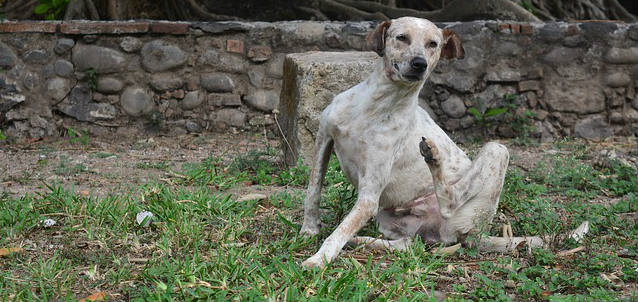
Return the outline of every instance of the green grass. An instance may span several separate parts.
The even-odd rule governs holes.
[[[212,157],[198,163],[189,163],[172,173],[173,184],[155,183],[133,188],[128,194],[114,194],[104,197],[85,196],[51,183],[47,192],[16,197],[0,194],[0,247],[22,247],[24,251],[0,258],[0,301],[72,301],[104,290],[111,300],[148,301],[426,301],[434,299],[434,289],[446,293],[449,301],[620,301],[621,297],[632,299],[631,292],[623,291],[638,282],[638,227],[629,214],[638,211],[638,187],[635,170],[618,164],[607,168],[590,166],[586,149],[571,143],[556,146],[565,152],[550,155],[529,172],[512,167],[507,174],[500,209],[511,222],[515,234],[550,234],[564,232],[586,220],[592,222],[592,230],[583,243],[557,239],[549,249],[521,250],[512,255],[484,254],[465,247],[453,256],[437,256],[419,241],[407,251],[395,253],[374,253],[364,249],[346,249],[338,259],[324,269],[304,270],[298,264],[314,253],[331,230],[347,213],[356,199],[356,190],[346,179],[335,158],[330,161],[322,199],[322,221],[328,225],[317,239],[298,236],[308,169],[300,164],[288,170],[273,160],[273,150],[253,151],[228,162]],[[246,184],[287,188],[266,199],[238,202],[227,191]],[[153,212],[156,218],[148,228],[136,224],[135,215],[144,209]],[[565,258],[557,253],[581,245],[586,249]],[[138,168],[170,170],[168,166],[142,163]],[[53,228],[41,228],[41,220],[53,218],[58,222]],[[359,233],[374,236],[379,234],[372,223]],[[495,225],[490,232],[496,235],[499,226]],[[601,199],[615,202],[591,202]]]

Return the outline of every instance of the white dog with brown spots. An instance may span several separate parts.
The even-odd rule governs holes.
[[[334,151],[346,176],[358,190],[358,197],[352,210],[324,242],[318,252],[301,264],[308,267],[322,266],[336,258],[346,243],[364,243],[375,248],[405,249],[417,235],[427,242],[455,243],[463,240],[471,231],[476,231],[490,223],[497,209],[509,158],[506,146],[493,142],[487,143],[473,161],[460,149],[418,104],[419,92],[440,58],[449,59],[463,58],[464,54],[459,37],[452,30],[440,29],[428,20],[407,17],[381,23],[367,38],[368,46],[381,56],[373,72],[366,80],[338,95],[322,113],[316,140],[316,151],[304,206],[304,219],[300,234],[317,235],[320,229],[319,205],[322,185],[330,155]],[[508,251],[525,242],[532,246],[541,246],[545,244],[541,237],[482,237],[478,248],[485,250]],[[359,230],[375,216],[380,231],[392,241],[367,237],[354,237]],[[581,233],[586,226],[581,225]]]

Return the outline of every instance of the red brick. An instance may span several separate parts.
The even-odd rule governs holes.
[[[148,32],[149,24],[148,22],[100,22],[72,21],[70,22],[63,22],[60,26],[60,32],[66,34],[119,34],[142,33]]]
[[[229,52],[243,54],[244,52],[244,42],[241,40],[227,40],[227,51]]]
[[[22,21],[16,22],[8,22],[0,22],[0,32],[30,32],[51,33],[55,33],[59,22],[26,22]]]
[[[499,31],[499,32],[504,33],[509,33],[511,32],[510,28],[510,24],[502,23],[498,25]]]
[[[511,29],[513,34],[519,34],[521,30],[521,25],[519,24],[511,24]]]
[[[521,26],[520,30],[521,34],[524,34],[529,35],[534,33],[534,29],[532,25],[528,24],[523,24],[519,25]]]
[[[155,22],[150,25],[150,31],[154,33],[160,33],[178,35],[182,35],[186,34],[189,28],[189,23],[165,22]]]

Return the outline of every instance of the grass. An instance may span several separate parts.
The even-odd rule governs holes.
[[[0,258],[0,301],[73,301],[104,290],[110,300],[148,301],[431,301],[443,291],[450,301],[616,301],[637,299],[635,289],[638,282],[638,227],[633,217],[638,209],[638,186],[635,169],[617,164],[602,168],[591,165],[586,147],[566,141],[555,146],[560,152],[549,154],[532,169],[527,171],[512,167],[507,174],[499,210],[511,223],[515,234],[554,234],[569,230],[584,220],[592,221],[592,230],[583,243],[557,239],[548,249],[522,250],[510,255],[478,253],[475,249],[463,248],[455,255],[443,257],[430,252],[431,248],[418,242],[408,251],[393,253],[377,253],[362,249],[348,249],[325,269],[303,270],[298,264],[316,251],[329,232],[349,211],[357,195],[334,158],[330,161],[322,199],[322,221],[328,225],[318,238],[303,238],[297,234],[301,223],[304,192],[308,179],[308,169],[300,164],[288,170],[273,163],[274,150],[252,151],[229,162],[212,157],[198,163],[189,163],[174,171],[165,163],[142,163],[137,168],[166,170],[173,175],[171,185],[157,182],[132,188],[129,193],[97,197],[78,194],[57,184],[48,184],[48,192],[18,196],[0,195],[0,247],[20,247],[24,250]],[[246,184],[287,188],[269,196],[266,200],[237,201],[229,192]],[[145,210],[155,213],[155,220],[148,228],[136,224],[135,214]],[[584,245],[585,251],[561,257],[559,252]],[[360,234],[378,236],[376,228],[370,223]],[[41,227],[41,221],[48,218],[56,220],[57,224],[50,228]],[[496,235],[499,224],[489,231]]]

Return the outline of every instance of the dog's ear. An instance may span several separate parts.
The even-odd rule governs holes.
[[[462,46],[461,41],[457,34],[453,31],[449,29],[443,29],[442,34],[443,32],[443,42],[445,43],[441,50],[441,57],[446,59],[450,59],[455,58],[460,59],[464,58],[464,51]]]
[[[378,55],[382,57],[384,56],[385,40],[386,33],[391,24],[391,21],[384,21],[379,24],[375,30],[369,33],[366,37],[366,48],[369,50],[375,51]]]

